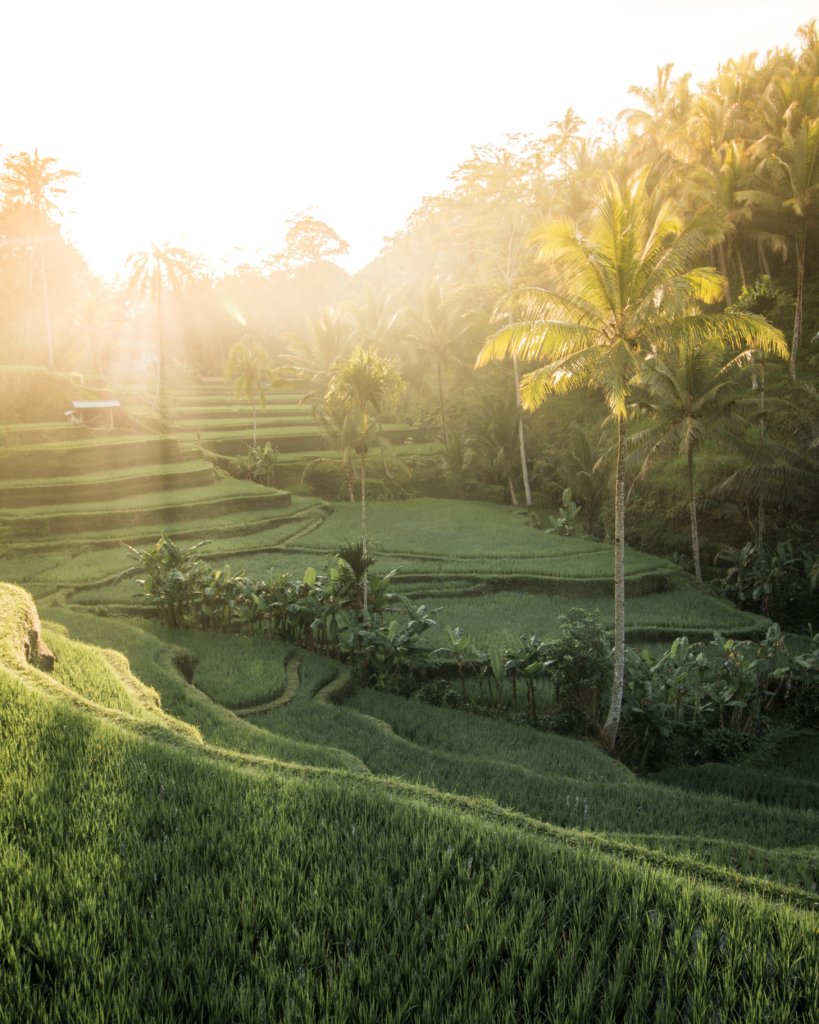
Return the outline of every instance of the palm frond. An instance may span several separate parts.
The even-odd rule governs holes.
[[[505,328],[489,338],[479,353],[475,364],[479,369],[490,362],[513,356],[522,362],[553,361],[564,357],[574,352],[590,347],[598,337],[598,332],[594,329],[581,324],[566,322],[546,321],[542,322],[521,322]]]

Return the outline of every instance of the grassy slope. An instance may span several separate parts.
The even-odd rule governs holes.
[[[358,692],[342,706],[320,704],[311,697],[332,678],[338,667],[328,660],[305,655],[301,665],[302,687],[286,706],[260,711],[241,722],[208,700],[198,689],[182,683],[171,659],[181,647],[165,648],[159,637],[169,638],[201,659],[196,671],[206,670],[209,650],[217,666],[232,660],[239,666],[245,640],[176,631],[56,609],[50,611],[82,638],[104,638],[105,643],[125,650],[138,673],[162,694],[163,705],[196,725],[210,742],[310,763],[339,764],[343,758],[376,775],[418,782],[441,791],[488,799],[542,821],[572,828],[691,857],[693,862],[728,868],[757,881],[767,876],[800,890],[806,898],[819,885],[819,866],[813,844],[817,828],[816,813],[784,803],[763,808],[750,792],[702,792],[690,785],[684,790],[636,778],[591,745],[448,709],[435,708],[374,691]],[[758,767],[753,775],[757,786],[765,773]],[[267,735],[267,750],[258,739]]]
[[[178,730],[147,728],[136,718],[92,705],[4,652],[0,672],[0,718],[5,741],[0,748],[0,925],[5,935],[0,1005],[8,1021],[197,1020],[516,1021],[654,1020],[805,1021],[819,1014],[815,951],[816,914],[687,880],[678,873],[580,843],[575,832],[539,831],[481,801],[448,798],[404,784],[224,755]]]

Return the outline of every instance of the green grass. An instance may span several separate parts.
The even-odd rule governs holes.
[[[646,860],[637,850],[530,821],[477,799],[450,796],[392,780],[276,764],[148,730],[126,716],[108,716],[3,658],[0,670],[0,894],[0,928],[3,934],[0,1006],[4,1019],[52,1024],[58,1021],[283,1020],[492,1024],[525,1020],[675,1022],[681,1020],[800,1024],[819,1016],[819,982],[815,973],[817,914],[699,880],[672,859]],[[613,806],[636,786],[603,795]],[[159,642],[145,633],[145,657]]]
[[[523,591],[498,591],[484,596],[456,597],[434,594],[428,600],[437,609],[440,626],[429,633],[430,643],[442,643],[446,640],[445,625],[458,625],[476,641],[484,645],[509,638],[514,642],[521,636],[539,635],[543,637],[558,635],[559,617],[574,608],[600,613],[601,623],[613,629],[613,595],[585,597],[579,594],[560,596],[556,594],[541,595]],[[629,598],[627,582],[626,629],[630,642],[635,643],[656,636],[695,635],[710,638],[716,629],[738,635],[748,631],[757,634],[765,629],[768,620],[741,611],[726,603],[694,589],[684,588]]]
[[[325,748],[312,741],[304,742],[273,734],[237,717],[187,681],[178,664],[180,658],[184,662],[189,656],[185,648],[167,645],[151,632],[152,625],[138,620],[105,619],[74,609],[52,607],[47,609],[48,619],[66,625],[74,637],[85,642],[100,643],[123,652],[127,656],[133,673],[159,694],[164,711],[194,726],[206,742],[223,749],[276,760],[323,767],[342,767],[355,771],[366,770],[358,759],[336,748]]]
[[[279,530],[278,522],[286,523],[303,515],[308,518],[314,515],[322,503],[317,499],[293,495],[289,504],[277,504],[259,509],[218,511],[201,522],[173,524],[173,537],[185,540],[205,540],[209,542],[201,553],[235,550],[242,550],[247,546],[235,538],[254,537],[249,546],[255,545],[259,534],[268,529]],[[127,562],[127,556],[121,545],[123,541],[134,546],[153,546],[159,537],[157,527],[138,521],[128,524],[128,516],[123,516],[106,530],[84,530],[81,536],[23,538],[3,544],[3,553],[24,563],[26,555],[38,556],[45,553],[57,562],[112,547],[110,541],[119,541],[118,549]],[[90,572],[83,579],[92,580],[99,579],[108,574]],[[126,566],[126,561],[120,561],[120,570]]]
[[[715,793],[731,797],[739,801],[810,812],[814,813],[816,830],[819,834],[819,781],[797,777],[785,771],[732,764],[706,764],[701,766],[667,769],[658,777],[663,783],[702,793]],[[814,747],[819,748],[819,734],[814,734],[810,738]]]
[[[206,517],[221,513],[289,505],[291,496],[286,492],[276,491],[236,480],[224,480],[206,486],[133,496],[99,504],[60,506],[53,510],[43,507],[22,510],[0,517],[0,537],[13,542],[24,538],[102,530],[109,525],[115,529],[124,521],[140,529],[152,523],[159,530],[174,524],[184,524],[189,519]]]
[[[130,435],[126,437],[115,435],[102,438],[96,437],[86,440],[59,441],[41,445],[0,447],[0,479],[6,480],[90,472],[97,473],[121,468],[178,461],[184,458],[178,442],[171,438],[158,438],[153,435]]]
[[[191,682],[215,702],[231,709],[242,708],[273,700],[285,689],[286,663],[295,654],[295,649],[287,643],[240,636],[226,636],[190,630],[173,629],[153,624],[144,627],[163,642],[188,652],[191,658],[188,662]]]
[[[396,589],[439,611],[440,626],[428,635],[435,646],[445,641],[445,626],[459,626],[483,644],[530,634],[556,635],[559,616],[576,607],[599,612],[604,622],[613,621],[610,547],[592,541],[554,536],[535,530],[521,513],[495,505],[426,499],[371,504],[369,518],[377,571],[399,568]],[[201,551],[211,564],[258,577],[286,572],[300,577],[309,565],[322,571],[342,542],[358,537],[360,508],[346,503],[322,504],[297,498],[288,509],[271,510],[272,526],[255,518],[254,531],[229,528],[233,512],[222,507],[222,518],[211,525],[215,542]],[[709,638],[715,629],[736,635],[756,635],[766,629],[768,620],[741,611],[691,585],[674,565],[649,556],[627,551],[627,631],[632,644],[670,639],[682,633]],[[50,586],[95,584],[94,555],[86,551],[73,557],[65,549],[29,561],[23,551],[8,561],[8,577],[34,586],[41,595]],[[139,589],[131,579],[85,588],[71,598],[84,606],[142,607]],[[128,567],[124,551],[119,564],[114,549],[100,555],[99,582]],[[130,542],[148,526],[132,500]],[[187,538],[208,537],[210,520],[196,527],[185,522]],[[173,516],[203,512],[208,505],[173,505]],[[238,480],[217,485],[228,494]],[[487,555],[485,537],[492,536],[492,551]]]
[[[133,495],[192,488],[210,484],[217,478],[213,466],[203,460],[187,460],[161,465],[115,469],[105,472],[85,474],[79,479],[75,476],[40,479],[35,478],[13,482],[4,488],[2,506],[4,510],[18,507],[49,508],[66,503],[93,503],[94,506]]]
[[[90,517],[102,510],[109,514],[120,513],[126,515],[139,510],[151,510],[165,504],[169,506],[183,506],[241,498],[253,497],[273,499],[277,492],[246,481],[230,479],[220,479],[202,486],[188,487],[174,487],[146,494],[135,494],[113,498],[103,504],[98,501],[72,504],[69,515],[77,518],[86,512]],[[35,516],[56,519],[65,514],[56,510],[49,502],[24,509],[17,509],[3,517],[3,521],[12,522],[17,516],[22,520]]]
[[[740,804],[726,796],[695,793],[636,778],[586,743],[535,732],[523,726],[477,718],[469,713],[431,707],[389,695],[359,691],[344,706],[290,705],[253,716],[252,721],[280,735],[337,746],[358,757],[374,774],[401,778],[446,792],[486,798],[544,822],[599,834],[658,835],[669,837],[662,849],[678,851],[675,842],[694,835],[709,841],[702,860],[725,867],[735,867],[738,849],[762,850],[763,872],[811,893],[819,882],[819,866],[815,856],[789,856],[791,848],[810,847],[816,837],[817,817],[801,810]]]

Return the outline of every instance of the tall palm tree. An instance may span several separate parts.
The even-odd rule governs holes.
[[[746,286],[745,272],[737,240],[740,227],[751,218],[751,206],[746,192],[750,163],[747,150],[742,142],[733,141],[700,156],[699,161],[688,173],[683,192],[690,208],[699,217],[708,218],[722,236],[715,246],[720,269],[726,281],[726,303],[731,304],[730,276],[735,267],[740,286]]]
[[[393,360],[383,358],[373,349],[357,346],[349,356],[340,358],[332,369],[325,399],[329,406],[339,406],[351,415],[356,426],[356,438],[355,447],[360,463],[361,522],[364,562],[367,556],[366,499],[366,457],[371,438],[371,417],[377,417],[384,412],[397,400],[404,388],[404,383]],[[363,609],[367,613],[367,576],[365,571],[363,582]]]
[[[527,289],[519,293],[514,303],[524,318],[491,336],[478,356],[478,366],[507,357],[545,364],[523,376],[520,394],[525,407],[536,409],[549,394],[591,385],[602,390],[616,426],[614,555],[615,637],[614,680],[603,737],[611,748],[615,746],[621,715],[624,685],[625,624],[624,547],[625,519],[625,425],[630,388],[646,354],[694,340],[720,342],[743,348],[752,345],[782,346],[781,334],[752,313],[702,313],[699,303],[715,303],[723,294],[722,277],[713,269],[694,265],[713,238],[701,228],[686,228],[670,200],[660,200],[648,190],[646,171],[622,184],[610,177],[583,231],[566,220],[547,223],[532,237],[539,246],[539,259],[550,261],[561,282],[558,290]]]
[[[142,297],[147,297],[154,303],[156,315],[157,347],[157,402],[163,428],[167,427],[168,419],[165,356],[162,329],[162,309],[164,292],[173,292],[194,278],[199,268],[199,261],[193,254],[180,247],[152,244],[149,249],[130,254],[127,261],[130,269],[129,287]]]
[[[446,447],[449,442],[444,391],[443,374],[446,366],[456,363],[458,346],[470,330],[470,322],[465,313],[453,299],[445,295],[437,279],[430,279],[424,284],[419,308],[411,311],[408,318],[407,337],[416,346],[417,352],[427,364],[431,361],[435,366],[443,442]]]
[[[779,65],[765,93],[761,106],[767,131],[757,143],[762,156],[759,166],[759,187],[748,192],[754,202],[779,217],[783,215],[794,251],[796,299],[790,361],[790,375],[795,380],[803,327],[804,284],[810,227],[816,223],[819,206],[819,33],[814,19],[797,30],[804,46],[797,62],[793,57]]]
[[[710,429],[722,422],[739,393],[741,382],[736,370],[741,364],[750,362],[751,352],[746,352],[727,358],[723,346],[685,341],[677,348],[648,355],[637,377],[633,396],[636,405],[651,415],[653,422],[629,440],[646,451],[641,475],[645,473],[653,459],[664,454],[680,454],[686,461],[692,549],[695,577],[702,583],[695,480],[695,455],[706,439]]]
[[[322,403],[327,387],[331,367],[351,346],[351,326],[342,312],[334,308],[326,308],[308,320],[302,330],[288,335],[290,343],[287,350],[288,363],[280,368],[281,373],[294,380],[308,385],[309,389],[301,401],[312,405],[314,409]]]
[[[809,223],[815,219],[819,205],[819,116],[811,118],[796,115],[794,124],[786,124],[782,131],[779,146],[772,152],[768,162],[772,173],[773,183],[771,198],[779,202],[788,216],[795,255],[796,299],[790,361],[790,375],[795,380],[797,356],[801,341],[803,323],[804,285]]]
[[[264,410],[266,403],[265,386],[274,383],[275,376],[269,353],[258,339],[246,335],[239,341],[234,343],[229,351],[224,372],[225,378],[233,384],[235,394],[251,401],[252,409],[252,446],[255,450],[257,444],[257,427],[256,408],[257,400]]]
[[[30,247],[37,257],[41,284],[48,363],[51,368],[54,364],[53,342],[44,246],[53,230],[52,213],[60,213],[54,199],[66,192],[65,183],[70,179],[78,176],[78,172],[55,167],[56,157],[40,157],[36,147],[33,155],[23,152],[9,156],[6,160],[4,173],[0,177],[0,189],[11,204],[20,206],[25,211]]]
[[[114,291],[98,279],[93,279],[77,302],[72,320],[72,325],[87,354],[88,363],[95,373],[104,379],[106,362],[116,351],[118,343],[118,336],[124,318],[123,297],[119,292]]]

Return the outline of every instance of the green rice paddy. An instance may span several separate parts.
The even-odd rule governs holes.
[[[23,444],[0,447],[0,470],[9,498],[0,501],[0,576],[36,593],[46,640],[58,660],[51,676],[26,664],[23,653],[32,607],[21,591],[0,586],[0,1022],[188,1021],[505,1021],[802,1022],[819,1018],[817,734],[797,731],[748,764],[668,770],[657,778],[638,778],[590,744],[373,691],[350,693],[338,664],[279,643],[166,629],[134,615],[145,609],[125,544],[148,547],[164,529],[184,543],[211,540],[200,552],[213,564],[256,575],[321,568],[360,531],[359,507],[270,490],[224,476],[200,455],[195,435],[229,446],[249,432],[249,415],[219,384],[179,391],[176,439],[122,434]],[[398,590],[440,612],[429,642],[440,643],[445,625],[462,626],[477,642],[556,631],[558,615],[576,606],[611,616],[609,545],[542,533],[519,511],[488,504],[417,499],[367,505],[376,572],[399,567]],[[768,624],[707,594],[669,562],[629,551],[626,556],[629,639],[666,640],[680,634],[759,634]],[[294,395],[274,395],[260,420],[260,441],[310,435]],[[297,468],[302,452],[290,451],[281,460]],[[315,431],[310,451],[329,455]]]

